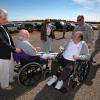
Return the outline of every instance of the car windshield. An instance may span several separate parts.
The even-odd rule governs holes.
[[[14,27],[14,24],[7,24],[7,27]]]

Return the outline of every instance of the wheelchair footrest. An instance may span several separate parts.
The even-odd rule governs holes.
[[[68,92],[67,88],[63,87],[59,90],[59,91],[63,93],[67,93]]]
[[[18,73],[20,69],[21,68],[16,68],[18,67],[14,68],[14,72]]]

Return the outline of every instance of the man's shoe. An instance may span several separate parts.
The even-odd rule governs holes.
[[[55,87],[55,89],[60,90],[61,89],[63,85],[63,81],[61,80],[62,81],[58,81]]]
[[[53,86],[51,85],[57,81],[57,77],[55,76],[53,76],[47,83],[48,86]]]

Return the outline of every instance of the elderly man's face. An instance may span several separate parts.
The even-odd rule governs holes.
[[[26,40],[29,40],[30,36],[29,32],[27,30],[23,29],[21,31],[20,29],[19,36],[20,37],[21,37]]]
[[[8,22],[8,16],[5,14],[4,14],[0,16],[0,24],[2,25],[6,25]]]
[[[80,42],[81,38],[80,40],[80,34],[81,33],[77,32],[72,36],[74,37],[72,37],[74,42],[77,43],[75,42]]]

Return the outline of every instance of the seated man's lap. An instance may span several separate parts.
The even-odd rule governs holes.
[[[68,62],[65,66],[64,68],[66,68],[72,71],[74,67],[74,63],[70,63]]]
[[[73,66],[74,62],[75,61],[71,61],[66,59],[62,56],[57,62],[58,64],[64,68],[65,66],[70,65],[72,64]]]
[[[63,55],[62,58],[61,58],[57,60],[52,61],[51,67],[57,66],[56,67],[62,66],[63,68],[66,67],[70,67],[70,69],[74,69],[71,67],[74,66],[74,62],[72,61],[71,61],[64,59]]]

